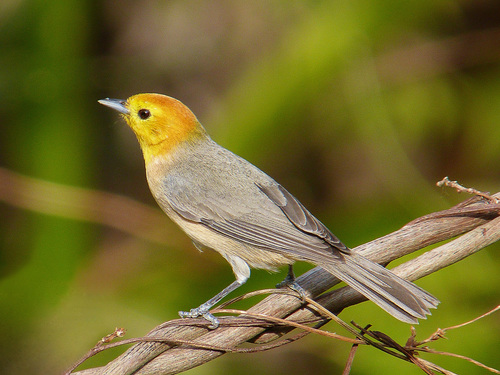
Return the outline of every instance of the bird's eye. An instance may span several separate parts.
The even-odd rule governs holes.
[[[140,109],[138,112],[139,117],[144,120],[150,117],[151,115],[150,111],[146,109]]]

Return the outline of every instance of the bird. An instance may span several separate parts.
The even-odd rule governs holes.
[[[252,268],[273,271],[284,265],[290,269],[284,282],[302,294],[303,290],[294,282],[293,263],[299,260],[321,267],[363,295],[400,321],[413,324],[431,314],[429,308],[436,308],[439,302],[434,296],[416,285],[399,277],[384,267],[369,260],[347,247],[322,223],[315,217],[290,193],[272,178],[251,163],[214,142],[192,111],[179,100],[162,94],[144,93],[131,96],[127,99],[100,99],[99,103],[119,112],[136,136],[144,157],[147,181],[151,192],[160,207],[190,238],[197,249],[213,249],[228,261],[235,275],[235,281],[203,304],[188,311],[179,311],[181,318],[204,318],[210,322],[209,328],[218,328],[219,320],[209,312],[211,308],[249,279]]]

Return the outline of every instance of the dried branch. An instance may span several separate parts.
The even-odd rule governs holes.
[[[461,185],[456,181],[452,181],[446,176],[440,181],[435,184],[439,187],[441,187],[445,186],[453,188],[459,193],[464,192],[472,195],[476,195],[487,199],[493,202],[494,203],[500,203],[500,199],[495,197],[493,197],[488,193],[482,192],[476,189],[472,188],[467,188]]]
[[[103,367],[84,370],[77,373],[81,375],[122,374],[175,374],[200,365],[231,351],[239,351],[238,345],[247,342],[262,345],[275,340],[296,327],[313,324],[317,328],[329,321],[330,317],[326,317],[315,309],[303,306],[299,297],[279,292],[269,296],[238,317],[220,317],[221,326],[215,330],[208,329],[208,322],[201,320],[176,320],[165,323],[153,329],[147,336],[151,341],[137,343],[120,356]],[[396,274],[412,281],[437,271],[466,257],[497,241],[500,237],[500,204],[478,198],[473,198],[448,210],[427,215],[409,223],[397,231],[354,249],[368,258],[383,264],[430,245],[459,236],[455,239],[393,269]],[[300,285],[309,292],[315,301],[330,311],[337,313],[346,307],[363,301],[365,297],[347,287],[324,293],[339,281],[321,268],[315,268],[297,279]],[[452,373],[421,359],[415,362],[411,351],[399,346],[392,354],[413,362],[426,371],[438,371],[442,373]]]

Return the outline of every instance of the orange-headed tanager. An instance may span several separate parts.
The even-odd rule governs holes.
[[[418,318],[425,318],[431,308],[435,308],[440,301],[414,284],[397,276],[385,268],[370,261],[346,247],[330,230],[317,219],[292,195],[273,179],[249,162],[222,147],[213,141],[192,112],[177,99],[158,94],[137,94],[125,100],[106,98],[98,102],[119,112],[136,135],[144,156],[147,179],[151,192],[161,208],[193,241],[199,249],[212,249],[220,253],[230,264],[236,277],[235,281],[222,291],[202,305],[187,312],[180,312],[181,317],[203,317],[210,321],[213,329],[220,323],[209,311],[216,303],[247,281],[250,275],[250,267],[271,270],[283,265],[290,265],[289,282],[292,278],[291,265],[296,261],[305,261],[321,267],[367,297],[399,320],[410,323],[416,323]]]

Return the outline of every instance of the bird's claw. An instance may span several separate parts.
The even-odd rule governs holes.
[[[301,299],[302,303],[306,303],[307,302],[306,299],[308,295],[308,294],[305,289],[300,286],[297,282],[294,281],[286,285],[289,288],[297,293]]]
[[[302,303],[306,303],[306,298],[308,294],[304,288],[303,288],[296,282],[294,277],[289,274],[284,280],[276,285],[276,288],[283,288],[287,287],[294,291],[298,294],[302,301]]]
[[[202,317],[207,320],[211,323],[208,327],[210,329],[214,329],[218,328],[219,324],[219,320],[212,314],[209,312],[209,308],[208,308],[203,305],[202,305],[197,308],[192,308],[189,312],[185,311],[179,311],[179,316],[182,318],[195,318]]]
[[[285,278],[285,279],[277,284],[276,283],[276,288],[280,289],[282,288],[289,287],[290,285],[295,283],[295,278],[292,273],[291,275],[289,272]]]

